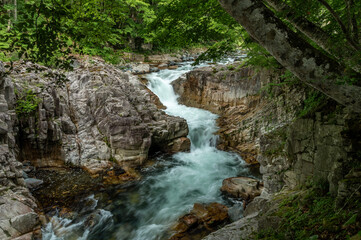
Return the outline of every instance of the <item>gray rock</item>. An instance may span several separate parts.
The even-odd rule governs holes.
[[[26,178],[25,181],[27,187],[31,189],[32,189],[36,188],[42,185],[43,184],[43,180],[41,180],[33,178]]]
[[[247,200],[251,200],[260,195],[263,189],[263,184],[261,183],[257,180],[252,178],[246,177],[234,177],[232,178],[228,178],[224,180],[223,181],[221,189],[222,192],[232,196],[236,198]]]
[[[147,159],[149,148],[163,146],[162,150],[166,152],[189,151],[189,141],[185,140],[188,133],[188,127],[184,119],[169,116],[157,108],[152,101],[153,97],[149,93],[146,88],[137,77],[128,73],[124,73],[120,70],[99,60],[95,60],[92,64],[85,63],[73,71],[66,73],[67,81],[67,88],[56,87],[51,79],[47,79],[40,73],[26,71],[20,64],[11,76],[15,83],[17,89],[31,88],[35,91],[40,82],[45,85],[39,95],[43,102],[36,113],[41,121],[37,122],[33,117],[23,123],[24,134],[29,141],[29,148],[34,150],[21,153],[25,158],[33,159],[32,164],[38,167],[60,167],[67,163],[82,167],[91,173],[96,174],[109,168],[114,164],[118,164],[124,167],[137,167],[143,165]],[[150,64],[132,64],[132,68],[141,73],[150,72]],[[54,75],[63,73],[47,69]],[[29,63],[29,67],[36,68],[40,66]]]
[[[36,213],[32,212],[22,215],[19,215],[11,219],[11,226],[15,229],[22,234],[28,233],[29,232],[33,230],[39,223],[38,215]]]

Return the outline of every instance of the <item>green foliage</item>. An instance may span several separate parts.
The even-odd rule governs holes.
[[[327,97],[322,93],[318,91],[314,90],[313,90],[308,93],[308,97],[304,100],[304,107],[299,114],[299,117],[303,117],[313,113],[317,110],[327,101]]]
[[[41,99],[31,90],[27,90],[22,94],[20,94],[17,92],[16,91],[18,100],[16,102],[16,106],[15,110],[17,115],[21,117],[25,117],[30,115],[34,113],[38,107],[38,105],[41,101]]]
[[[126,0],[122,1],[104,0],[81,0],[77,1],[67,0],[40,0],[24,1],[18,0],[17,5],[9,4],[0,4],[0,41],[0,60],[9,61],[23,58],[49,66],[65,67],[69,68],[71,63],[70,53],[76,53],[101,56],[106,60],[115,64],[122,61],[119,50],[142,51],[142,43],[150,43],[157,49],[181,48],[214,43],[223,39],[235,39],[240,28],[236,23],[220,6],[217,0],[208,1],[150,0]],[[15,8],[19,17],[15,20]]]
[[[236,47],[234,44],[230,44],[230,41],[228,40],[224,40],[217,42],[208,48],[207,51],[206,51],[199,56],[194,63],[194,65],[198,65],[199,63],[204,61],[208,61],[213,60],[211,61],[215,62],[221,59],[227,54],[231,52],[235,51]]]
[[[257,43],[249,36],[247,32],[243,31],[242,36],[243,42],[242,44],[243,48],[247,50],[247,56],[245,60],[246,64],[249,65],[253,66],[259,69],[278,69],[282,67],[276,60],[276,59],[267,52],[262,46]]]
[[[163,45],[179,47],[184,47],[191,46],[198,43],[211,44],[215,41],[220,41],[226,39],[233,38],[232,35],[236,35],[240,28],[236,21],[227,14],[222,8],[217,0],[204,1],[202,0],[175,0],[171,1],[160,1],[156,19],[152,23],[149,28],[152,32],[154,43],[158,45]]]
[[[266,92],[270,98],[274,98],[275,92],[276,90],[277,92],[277,88],[282,88],[282,87],[287,85],[290,86],[296,84],[300,83],[299,82],[298,78],[293,75],[290,71],[286,70],[285,73],[278,78],[274,81],[269,83],[261,89],[262,92]]]
[[[257,234],[256,239],[293,239],[297,240],[310,239],[344,239],[357,233],[360,227],[361,213],[361,201],[357,198],[352,199],[347,207],[340,211],[334,208],[335,204],[334,203],[335,199],[322,189],[317,187],[317,184],[316,186],[299,195],[292,196],[284,200],[280,205],[280,207],[276,215],[283,219],[277,229],[265,229]]]

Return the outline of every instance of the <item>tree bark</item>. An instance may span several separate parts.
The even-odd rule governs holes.
[[[357,43],[355,43],[351,37],[350,32],[343,23],[341,19],[338,15],[332,8],[325,0],[318,0],[331,14],[336,21],[340,27],[346,38],[346,39],[352,46],[355,50],[360,50],[360,48]],[[351,27],[350,25],[349,27]]]
[[[327,95],[341,104],[349,107],[354,111],[361,112],[361,87],[353,85],[341,85],[337,84],[344,69],[339,63],[329,58],[314,48],[290,29],[279,19],[263,4],[261,0],[219,0],[223,8],[238,22],[246,29],[248,33],[260,43],[264,47],[285,67],[293,73],[302,81]]]
[[[327,33],[321,28],[310,21],[304,17],[300,16],[288,5],[281,0],[265,0],[266,3],[272,8],[278,12],[286,12],[284,19],[294,26],[295,28],[301,32],[312,41],[329,54],[338,60],[342,61],[349,67],[355,71],[361,73],[361,66],[357,65],[353,62],[353,58],[356,58],[354,48],[348,44],[335,44],[335,39]]]
[[[18,16],[17,11],[17,0],[14,0],[14,21],[17,21],[17,14]]]

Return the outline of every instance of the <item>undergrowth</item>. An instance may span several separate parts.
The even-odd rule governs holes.
[[[23,93],[21,94],[16,91],[17,92],[15,92],[18,98],[18,100],[16,102],[16,106],[15,110],[17,115],[21,117],[25,117],[28,116],[33,113],[37,109],[38,105],[41,101],[41,100],[31,89],[27,90]]]
[[[344,208],[340,209],[335,208],[335,199],[321,187],[317,188],[313,187],[305,194],[293,196],[288,198],[282,202],[276,215],[283,219],[277,229],[264,229],[257,234],[256,239],[266,239],[271,240],[275,239],[279,240],[288,239],[296,240],[311,239],[361,239],[361,199],[356,197],[347,202],[347,204]]]

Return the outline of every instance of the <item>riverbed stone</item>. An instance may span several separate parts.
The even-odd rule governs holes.
[[[229,222],[228,208],[222,204],[216,203],[205,204],[195,203],[192,209],[189,214],[184,215],[183,217],[179,218],[178,223],[173,227],[176,232],[169,240],[192,239],[199,239],[214,231],[221,226]]]
[[[21,215],[19,215],[15,217],[10,220],[11,224],[11,226],[21,233],[22,234],[28,233],[29,232],[33,230],[39,222],[38,216],[37,214],[33,212],[31,212]]]
[[[263,184],[259,180],[247,177],[234,177],[232,178],[228,178],[224,180],[223,181],[221,189],[222,192],[227,194],[233,197],[245,200],[251,200],[260,195],[263,189]]]

